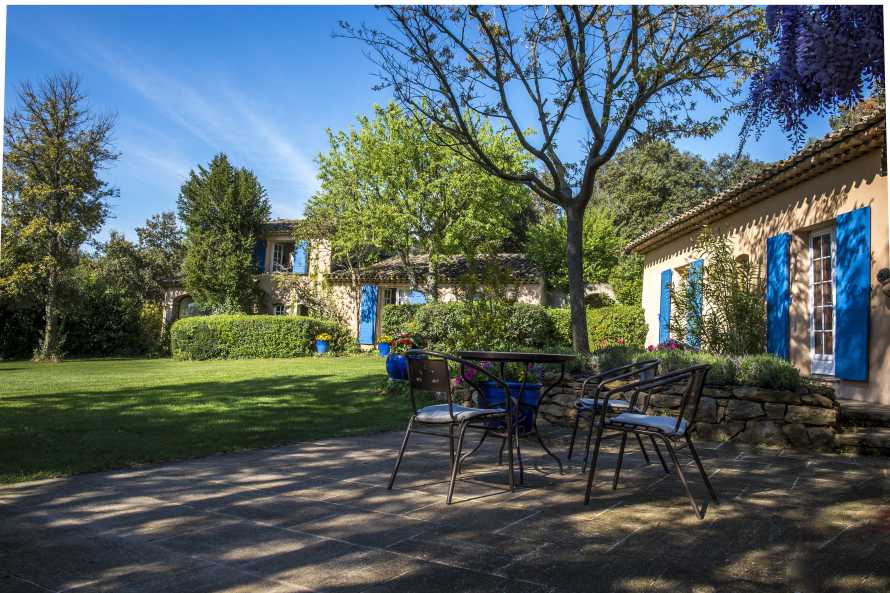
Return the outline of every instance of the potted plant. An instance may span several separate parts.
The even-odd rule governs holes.
[[[389,353],[387,357],[386,364],[387,373],[390,379],[394,380],[405,381],[408,379],[408,369],[407,360],[405,354],[408,350],[415,348],[415,344],[412,338],[409,334],[401,334],[394,339],[390,343]]]
[[[315,343],[316,353],[323,354],[328,352],[330,348],[330,341],[332,340],[332,336],[327,333],[321,333],[315,337]]]
[[[385,334],[378,340],[377,346],[378,352],[380,357],[386,357],[389,355],[391,347],[391,343],[394,339],[390,336]]]
[[[521,431],[526,432],[533,430],[534,415],[533,410],[540,402],[542,385],[540,381],[543,370],[539,365],[529,365],[524,370],[521,364],[507,364],[504,370],[504,379],[510,391],[512,397],[519,398],[519,422]],[[483,401],[484,407],[503,407],[505,399],[504,390],[500,383],[492,380],[479,382],[479,387]],[[522,377],[526,377],[526,383],[523,390]]]

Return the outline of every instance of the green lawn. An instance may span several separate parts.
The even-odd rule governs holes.
[[[403,428],[410,412],[406,397],[385,396],[379,391],[385,374],[383,359],[369,356],[313,358],[182,362],[165,359],[113,359],[68,361],[57,365],[26,362],[0,362],[0,483],[5,483],[233,451],[329,437]]]

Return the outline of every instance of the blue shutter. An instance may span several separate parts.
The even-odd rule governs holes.
[[[376,336],[375,334],[377,313],[377,303],[378,287],[375,285],[363,285],[361,291],[360,314],[360,321],[358,335],[359,344],[366,345],[374,345]]]
[[[767,351],[781,358],[789,359],[789,318],[790,296],[789,262],[790,234],[785,233],[767,238],[767,280],[766,295],[767,317]]]
[[[868,380],[868,357],[871,272],[870,239],[870,208],[865,207],[838,216],[836,220],[836,294],[835,375],[842,379],[864,381]]]
[[[292,272],[296,274],[301,274],[303,275],[308,274],[308,241],[302,240],[295,244],[295,250],[293,255]]]
[[[253,249],[252,260],[254,266],[258,269],[259,273],[265,272],[266,241],[265,239],[257,239]]]
[[[700,348],[701,344],[701,320],[703,304],[702,286],[703,276],[703,260],[699,259],[691,262],[687,278],[692,298],[690,303],[691,307],[687,317],[687,341],[689,345],[696,349]]]
[[[408,294],[407,299],[408,304],[426,304],[426,298],[424,293],[420,291],[413,290]]]
[[[670,336],[669,330],[669,326],[671,311],[671,306],[670,295],[672,279],[672,273],[671,269],[665,269],[661,274],[660,310],[659,313],[659,343],[664,343],[668,341]]]

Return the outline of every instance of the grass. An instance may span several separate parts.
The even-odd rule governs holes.
[[[411,410],[406,398],[383,395],[381,388],[385,374],[383,359],[369,356],[180,362],[167,359],[112,359],[67,361],[60,364],[21,362],[0,362],[0,483],[15,482],[276,445],[298,441],[403,428]]]

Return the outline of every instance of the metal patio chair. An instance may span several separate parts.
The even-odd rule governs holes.
[[[630,411],[629,403],[624,399],[614,398],[607,401],[600,398],[600,394],[611,384],[619,381],[628,382],[651,378],[658,374],[659,360],[644,360],[606,370],[585,379],[582,384],[579,398],[575,403],[576,414],[567,459],[572,458],[578,430],[581,419],[587,416],[589,421],[581,473],[587,470],[587,462],[590,455],[590,447],[597,414],[602,412],[601,406],[606,405],[606,413],[615,414]],[[662,455],[654,439],[650,437],[651,441],[664,469],[668,471]],[[651,463],[641,438],[637,434],[637,439],[647,464]],[[588,387],[592,389],[588,397]]]
[[[602,410],[585,495],[585,504],[589,503],[601,441],[605,430],[623,432],[612,488],[617,488],[628,434],[645,435],[662,440],[668,451],[677,474],[698,518],[703,520],[704,510],[695,501],[677,456],[677,449],[687,446],[696,464],[713,502],[718,505],[718,498],[705,471],[690,435],[710,365],[699,365],[619,386],[604,391],[601,396],[605,401]],[[652,415],[646,413],[650,406],[651,395],[668,391],[679,385],[684,386],[676,416]],[[629,411],[607,418],[608,401],[623,394],[631,394],[629,401]],[[638,398],[643,394],[643,404],[638,406]]]
[[[466,432],[469,428],[492,432],[492,422],[500,423],[505,429],[496,435],[512,442],[508,449],[509,490],[515,489],[513,443],[521,460],[515,426],[517,404],[512,396],[505,398],[504,408],[483,408],[469,407],[454,403],[448,361],[472,368],[500,385],[510,394],[507,384],[489,371],[469,361],[446,354],[421,350],[412,350],[407,353],[409,373],[409,392],[414,412],[410,420],[387,488],[392,489],[411,434],[416,433],[448,438],[449,444],[449,467],[451,475],[446,504],[451,504],[454,488],[461,465],[455,461],[460,458]],[[415,390],[446,394],[447,403],[430,405],[419,409],[416,403]],[[423,428],[448,427],[448,433]],[[458,433],[456,452],[454,445],[455,429]]]

